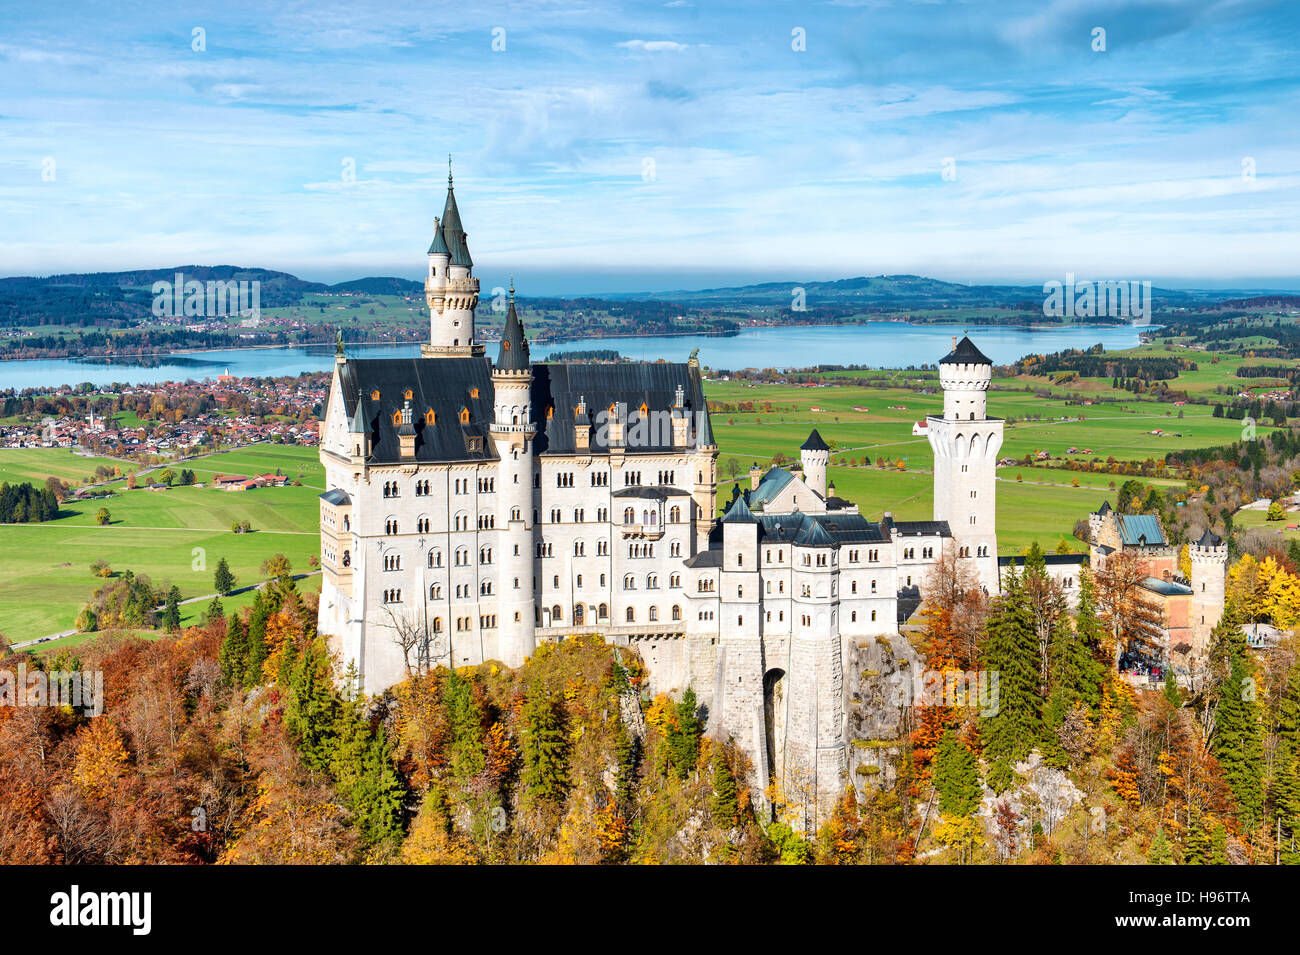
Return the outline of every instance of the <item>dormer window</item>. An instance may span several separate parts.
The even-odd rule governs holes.
[[[413,395],[413,390],[408,388],[404,392],[404,399],[408,401],[412,399]]]
[[[378,401],[380,398],[380,391],[376,389],[371,391],[371,400]]]
[[[479,390],[476,386],[470,389],[470,397],[476,400],[479,396]]]
[[[467,407],[463,407],[459,415],[461,424],[468,424],[470,421],[470,413]]]
[[[430,426],[436,425],[436,414],[433,409],[428,409],[425,414],[425,423]]]
[[[402,416],[400,411],[398,411],[393,413],[393,422],[394,426],[400,426],[402,422]]]

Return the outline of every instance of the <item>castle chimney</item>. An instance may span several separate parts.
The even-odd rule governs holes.
[[[398,431],[401,460],[409,460],[415,458],[415,440],[416,436],[412,421],[410,401],[406,400],[401,413],[401,423]]]

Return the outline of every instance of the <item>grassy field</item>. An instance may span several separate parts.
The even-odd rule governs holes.
[[[203,480],[215,471],[245,473],[280,469],[291,475],[304,473],[304,486],[228,492],[213,488],[175,487],[165,491],[126,490],[124,482],[115,482],[116,495],[103,501],[66,503],[61,518],[44,524],[0,525],[0,631],[15,642],[69,629],[92,590],[103,583],[91,573],[90,563],[104,559],[117,573],[127,569],[150,576],[155,585],[176,584],[186,599],[210,593],[216,563],[225,556],[241,586],[259,581],[259,565],[274,553],[285,553],[298,573],[308,570],[308,556],[318,553],[318,487],[306,485],[309,479],[322,480],[313,448],[258,446],[187,462]],[[205,603],[182,606],[184,624],[196,621]],[[233,534],[230,525],[237,520],[251,521],[253,534]],[[111,512],[111,524],[98,527],[94,515],[101,505]],[[300,582],[303,588],[319,589],[318,576]]]
[[[0,483],[28,482],[42,486],[49,477],[56,477],[70,484],[80,483],[93,478],[97,466],[120,468],[123,475],[139,467],[132,462],[100,457],[80,455],[66,448],[25,448],[21,449],[0,449]]]
[[[779,454],[796,463],[803,440],[814,427],[832,448],[830,476],[838,495],[853,501],[873,520],[887,510],[900,519],[928,519],[932,514],[932,456],[927,438],[912,435],[913,423],[942,410],[942,395],[921,393],[935,383],[918,373],[897,372],[887,388],[846,385],[826,387],[710,380],[706,390],[711,402],[728,408],[712,415],[720,450],[721,506],[729,499],[732,470],[747,487],[749,466],[755,461],[765,470]],[[1025,381],[1002,379],[989,394],[989,413],[1008,420],[1001,456],[1019,459],[1045,450],[1056,463],[1071,460],[1157,461],[1170,451],[1223,445],[1241,439],[1241,422],[1212,416],[1212,406],[1143,402],[1122,391],[1120,403],[1084,406],[1065,400],[1081,396],[1059,388],[1060,397],[1047,399],[1022,391]],[[1075,522],[1097,508],[1125,480],[1122,476],[1018,465],[999,468],[998,544],[1001,554],[1016,554],[1035,540],[1050,550],[1063,535],[1072,550],[1084,549],[1071,535]],[[1190,372],[1208,390],[1229,380],[1235,383],[1236,358]],[[1181,480],[1151,479],[1161,486],[1182,486]],[[885,470],[874,466],[883,457],[890,466]],[[1159,355],[1164,349],[1146,348],[1137,350]],[[1069,454],[1071,447],[1089,454]]]

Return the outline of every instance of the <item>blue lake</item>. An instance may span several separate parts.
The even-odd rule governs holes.
[[[698,347],[702,363],[714,369],[766,368],[797,368],[831,364],[894,368],[934,363],[951,349],[953,336],[963,331],[953,326],[914,325],[892,322],[875,322],[851,326],[776,327],[754,328],[729,337],[699,335],[626,337],[534,344],[531,352],[535,362],[576,350],[611,349],[630,359],[683,361]],[[136,359],[68,359],[0,361],[0,390],[49,387],[86,382],[101,386],[116,382],[128,384],[208,379],[228,371],[235,376],[282,376],[331,368],[334,351],[333,345],[215,350]],[[1035,328],[978,326],[970,330],[972,339],[996,364],[1010,363],[1025,355],[1103,344],[1109,351],[1137,346],[1140,332],[1151,326],[1069,326]],[[418,345],[351,345],[346,352],[353,357],[411,357],[418,354]],[[487,344],[488,356],[495,357],[496,343]]]

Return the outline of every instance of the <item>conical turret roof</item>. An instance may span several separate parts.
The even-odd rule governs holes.
[[[530,368],[529,347],[520,321],[517,314],[512,283],[510,293],[508,310],[496,367],[497,371],[516,372],[527,372]]]

